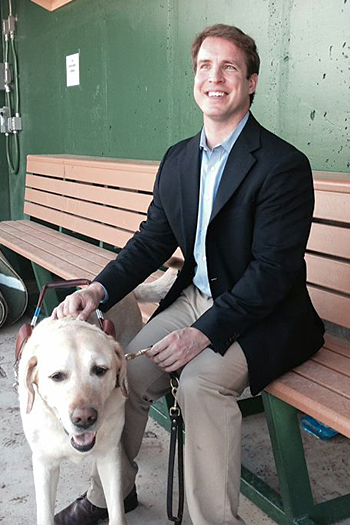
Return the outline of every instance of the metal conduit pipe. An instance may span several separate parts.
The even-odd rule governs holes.
[[[15,23],[16,19],[13,15],[12,1],[8,0],[8,7],[9,14],[7,19],[2,19],[3,46],[4,50],[5,92],[5,106],[0,108],[1,126],[1,132],[5,133],[6,141],[6,157],[10,172],[14,174],[18,174],[20,161],[19,152],[19,138],[18,133],[22,128],[20,113],[20,104],[18,74],[18,61],[15,43]],[[13,76],[11,73],[11,66],[12,66]],[[11,56],[11,64],[10,63],[10,54]]]

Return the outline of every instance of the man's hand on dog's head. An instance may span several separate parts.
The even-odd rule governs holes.
[[[52,319],[60,319],[71,316],[76,317],[81,320],[86,320],[93,311],[97,309],[105,294],[104,289],[101,284],[97,282],[92,282],[87,288],[77,291],[66,297],[64,301],[57,306],[53,311],[51,315]]]

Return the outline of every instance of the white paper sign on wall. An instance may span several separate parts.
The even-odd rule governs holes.
[[[79,53],[75,53],[66,57],[66,69],[67,87],[73,86],[77,86],[80,84],[79,63]]]

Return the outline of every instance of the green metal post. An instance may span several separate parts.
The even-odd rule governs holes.
[[[296,409],[276,398],[266,393],[263,393],[263,399],[271,440],[279,481],[284,512],[289,519],[291,524],[296,522],[296,519],[308,516],[314,507],[314,503],[308,473],[300,431],[299,423]]]

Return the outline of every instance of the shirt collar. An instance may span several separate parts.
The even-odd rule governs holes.
[[[249,110],[242,119],[230,134],[229,136],[224,139],[221,143],[217,145],[214,149],[221,146],[227,153],[229,153],[244,127],[249,117]],[[209,146],[208,148],[204,126],[201,131],[200,142],[200,149],[204,149],[206,151],[210,151]]]

